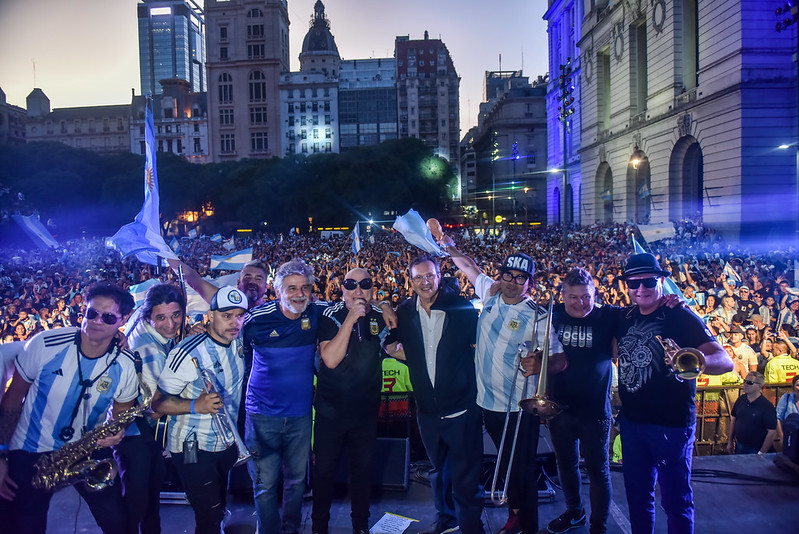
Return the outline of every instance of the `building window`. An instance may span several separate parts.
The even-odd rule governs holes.
[[[267,106],[254,106],[250,108],[250,125],[262,125],[267,123]]]
[[[225,126],[230,126],[234,124],[234,113],[233,109],[220,109],[219,112],[220,121],[220,125]]]
[[[266,96],[266,76],[260,71],[253,71],[249,77],[249,98],[251,102],[261,102],[265,100]]]
[[[146,151],[146,145],[145,141],[140,141],[140,153],[141,155],[145,155]]]
[[[307,122],[307,120],[305,116],[301,116],[300,119],[300,125],[302,126],[306,126]]]
[[[221,144],[220,149],[221,153],[235,153],[235,138],[234,134],[221,134]]]
[[[326,128],[325,132],[325,136],[328,140],[329,139],[332,137],[332,132],[331,128]]]
[[[308,152],[307,143],[302,143],[301,146],[301,151],[304,155],[305,154]]]
[[[331,123],[331,116],[329,115],[325,115],[325,122],[324,120],[325,125],[330,125]]]
[[[171,133],[172,131],[171,125],[166,125],[165,128],[166,133]]]
[[[247,26],[247,34],[248,38],[263,38],[264,34],[264,24],[253,24]]]
[[[263,17],[263,13],[260,9],[256,8],[254,8],[249,11],[246,18],[261,18]]]
[[[165,108],[164,111],[164,118],[165,118],[169,119],[174,118],[174,112],[172,108]]]
[[[267,140],[267,132],[252,132],[251,135],[251,152],[266,152],[268,147]]]
[[[218,79],[219,85],[219,103],[233,103],[233,89],[232,76],[228,73],[221,73]]]
[[[313,112],[317,112],[318,110],[318,102],[314,101],[313,103],[312,101],[312,110]]]
[[[220,60],[227,60],[228,58],[228,48],[225,46],[219,48],[219,56]]]
[[[220,26],[219,29],[219,40],[222,42],[226,42],[228,39],[228,27],[226,26]]]
[[[247,44],[248,55],[248,59],[259,59],[264,57],[265,51],[265,44]]]
[[[313,152],[318,154],[320,147],[319,143],[314,143],[313,146]]]
[[[164,151],[164,147],[163,140],[158,140],[157,145],[157,150],[158,152],[162,152]]]
[[[319,117],[316,115],[314,115],[313,118],[313,125],[318,125],[319,123]]]
[[[201,151],[201,142],[199,138],[195,138],[194,141],[194,153],[200,153]]]
[[[331,142],[327,142],[325,146],[325,152],[329,153],[332,152],[332,144]]]
[[[118,131],[122,131],[124,128],[123,124],[123,120],[122,118],[118,118],[117,123],[117,129]]]
[[[325,112],[329,112],[330,110],[330,103],[329,101],[325,101],[324,104],[324,110]]]
[[[290,113],[294,113],[295,108],[294,107],[294,103],[292,102],[290,103],[288,103],[288,112]]]
[[[313,138],[315,139],[319,139],[319,133],[318,129],[313,129]]]
[[[196,123],[193,126],[193,130],[195,133],[199,133],[200,131],[200,125]]]
[[[300,112],[302,113],[306,112],[307,108],[306,102],[301,102],[300,105]]]

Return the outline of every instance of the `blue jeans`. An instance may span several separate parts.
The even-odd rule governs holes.
[[[311,436],[311,415],[296,417],[275,417],[247,413],[245,425],[245,441],[254,458],[249,464],[249,471],[253,480],[255,504],[259,533],[294,533],[300,530],[302,515],[302,501],[305,488],[306,470],[310,452]],[[283,472],[283,519],[281,524],[277,498],[279,474]]]
[[[576,513],[583,509],[580,493],[581,479],[579,469],[580,447],[581,449],[590,483],[589,495],[591,508],[590,523],[592,531],[604,532],[609,514],[611,495],[611,486],[609,466],[609,440],[610,418],[590,419],[573,415],[567,411],[556,416],[547,423],[556,456],[559,479],[564,493],[567,509]]]
[[[633,534],[650,534],[654,532],[655,512],[655,482],[660,485],[662,506],[667,516],[667,530],[669,534],[691,534],[694,530],[694,507],[692,489],[690,483],[693,445],[695,440],[695,425],[675,427],[635,423],[621,416],[620,427],[623,456],[623,472],[632,530]]]

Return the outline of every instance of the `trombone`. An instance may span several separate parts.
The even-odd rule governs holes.
[[[564,408],[547,397],[548,375],[548,361],[551,349],[552,318],[554,302],[554,298],[550,297],[545,333],[544,344],[542,352],[542,360],[539,375],[538,385],[534,397],[523,399],[519,402],[519,407],[524,411],[531,414],[536,415],[545,420],[550,419],[560,413]]]

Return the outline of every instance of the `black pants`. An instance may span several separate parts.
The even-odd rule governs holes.
[[[218,534],[222,532],[221,525],[225,515],[226,497],[229,471],[235,463],[238,455],[236,446],[232,446],[225,451],[217,452],[198,451],[198,463],[188,464],[183,463],[183,453],[173,453],[172,458],[182,482],[183,488],[195,514],[195,534]]]
[[[373,451],[376,440],[377,418],[377,405],[373,415],[356,420],[317,413],[314,428],[314,460],[312,484],[313,490],[312,533],[327,534],[336,473],[345,446],[348,452],[351,504],[351,515],[353,530],[368,531],[369,509],[373,461]]]
[[[165,467],[161,449],[153,437],[142,435],[124,437],[113,453],[119,464],[124,498],[129,524],[128,532],[132,534],[161,534],[159,509],[160,505],[160,492],[165,472]]]
[[[11,502],[0,498],[0,533],[17,534],[45,534],[47,525],[47,516],[52,493],[47,491],[35,489],[31,484],[35,471],[34,464],[43,455],[19,450],[9,452],[9,476],[18,486],[15,499]],[[97,492],[88,491],[83,484],[77,484],[75,488],[87,504],[98,525],[104,534],[125,534],[127,526],[126,514],[119,480],[110,486]],[[104,459],[112,457],[110,449],[101,449],[92,455],[92,459]]]
[[[533,533],[538,531],[538,481],[537,451],[540,429],[540,421],[538,417],[522,411],[522,415],[514,459],[511,469],[508,490],[508,507],[513,510],[518,509],[520,525],[524,533]],[[498,450],[507,413],[483,410],[484,426]],[[504,475],[507,471],[507,464],[519,413],[511,413],[500,463],[500,473]]]
[[[419,413],[417,417],[423,442],[432,466],[429,476],[437,513],[436,522],[442,525],[451,526],[458,525],[464,534],[478,534],[483,532],[482,520],[483,500],[480,485],[480,476],[482,469],[482,434],[480,409],[475,405],[458,417],[443,419],[436,415]],[[455,517],[453,517],[448,502],[450,490],[455,506]]]

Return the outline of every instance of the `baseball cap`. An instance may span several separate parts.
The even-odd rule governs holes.
[[[515,253],[508,256],[504,261],[500,268],[501,271],[515,270],[523,272],[531,277],[534,275],[535,271],[533,259],[528,255],[521,253]]]
[[[215,311],[228,311],[236,308],[240,308],[246,311],[248,310],[248,303],[246,295],[240,290],[232,286],[224,286],[218,290],[212,298],[210,305],[210,310]]]

